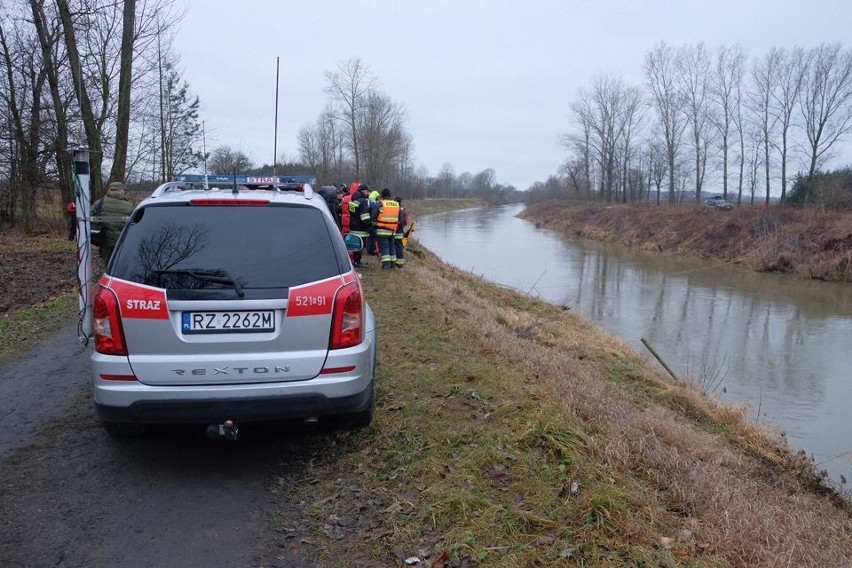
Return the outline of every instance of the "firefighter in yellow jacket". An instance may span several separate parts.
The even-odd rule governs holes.
[[[400,207],[399,203],[391,198],[391,193],[389,189],[385,188],[382,192],[378,211],[375,222],[376,232],[376,236],[379,242],[381,264],[383,269],[391,269],[396,267],[396,257],[394,239],[394,235],[397,230],[399,219]]]

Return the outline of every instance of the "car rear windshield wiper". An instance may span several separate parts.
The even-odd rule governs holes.
[[[168,274],[187,275],[197,280],[214,283],[225,284],[233,286],[240,299],[245,296],[244,290],[238,281],[234,279],[226,272],[222,270],[203,270],[181,269],[168,269],[166,270],[151,270],[152,273],[158,275]]]

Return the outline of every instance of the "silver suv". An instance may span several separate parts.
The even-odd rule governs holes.
[[[316,420],[324,416],[341,416],[349,427],[367,426],[373,417],[376,352],[375,320],[338,229],[323,199],[307,185],[244,186],[233,190],[184,189],[172,181],[160,187],[133,211],[101,280],[94,301],[92,377],[96,410],[111,435],[133,434],[149,423],[208,423],[221,433],[240,421],[291,419]]]
[[[704,202],[704,206],[710,208],[715,208],[719,209],[728,210],[733,208],[733,204],[724,199],[724,197],[716,195],[706,198]]]

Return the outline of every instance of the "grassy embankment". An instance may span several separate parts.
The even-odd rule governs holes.
[[[76,269],[74,244],[62,238],[60,231],[56,230],[33,238],[24,238],[16,233],[0,234],[0,338],[0,363],[22,353],[33,346],[46,336],[69,324],[77,312],[77,298],[74,285],[74,276]]]
[[[651,250],[676,253],[740,264],[758,271],[773,271],[829,281],[852,282],[852,214],[775,206],[765,209],[759,207],[743,206],[727,211],[687,205],[673,207],[648,204],[622,205],[587,204],[572,202],[537,203],[523,212],[522,217],[544,227],[572,235]]]
[[[741,409],[720,406],[690,386],[671,383],[624,344],[570,312],[490,284],[445,265],[413,243],[404,271],[363,270],[363,284],[379,321],[378,408],[374,424],[363,431],[317,439],[317,454],[305,478],[294,479],[284,473],[272,483],[273,490],[298,503],[315,537],[305,543],[320,565],[394,565],[411,556],[420,556],[424,566],[480,565],[527,566],[573,565],[580,566],[838,566],[852,563],[852,523],[847,503],[823,488],[804,457],[791,455],[779,441],[745,420]],[[36,313],[5,315],[39,320]],[[430,211],[412,201],[416,215]]]
[[[489,284],[443,264],[415,243],[404,271],[363,270],[363,285],[378,318],[378,412],[370,429],[338,437],[318,452],[307,479],[278,478],[278,488],[306,508],[319,563],[330,566],[345,558],[355,565],[388,566],[415,555],[427,566],[465,565],[465,561],[500,566],[720,566],[819,566],[852,564],[852,524],[848,504],[823,487],[803,455],[791,455],[781,440],[745,420],[743,409],[721,406],[689,385],[671,383],[623,343],[570,312]]]

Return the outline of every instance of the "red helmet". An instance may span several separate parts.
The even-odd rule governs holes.
[[[66,207],[66,211],[68,214],[72,214],[76,212],[76,205],[74,201],[68,203]]]

